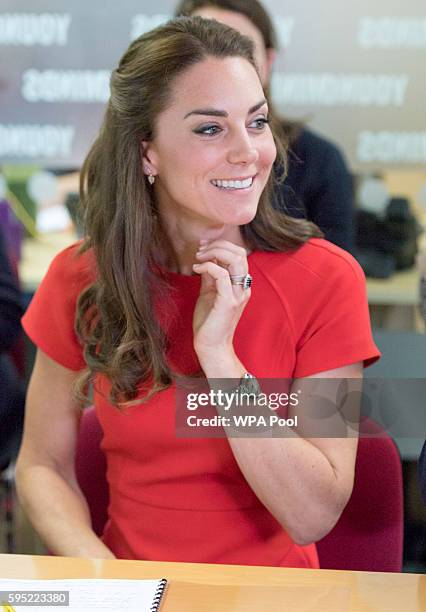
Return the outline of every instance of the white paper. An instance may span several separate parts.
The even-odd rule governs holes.
[[[131,580],[109,579],[82,579],[48,580],[22,580],[0,579],[0,591],[69,591],[69,606],[37,605],[26,606],[12,605],[17,612],[45,612],[51,610],[51,612],[89,612],[93,610],[124,610],[134,612],[150,612],[156,591],[159,585],[159,580]],[[2,608],[0,604],[0,612]]]

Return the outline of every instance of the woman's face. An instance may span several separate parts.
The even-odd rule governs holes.
[[[157,118],[153,140],[145,142],[144,165],[157,177],[154,187],[160,214],[166,217],[169,227],[178,227],[187,222],[202,226],[216,227],[226,225],[236,226],[246,224],[254,218],[260,197],[269,175],[277,152],[270,129],[266,122],[267,106],[259,78],[253,66],[245,59],[238,57],[219,58],[210,57],[189,68],[177,78],[172,88],[171,104]]]

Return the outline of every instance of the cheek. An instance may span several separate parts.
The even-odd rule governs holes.
[[[206,176],[214,166],[216,157],[211,150],[207,152],[199,147],[186,147],[184,155],[181,149],[172,156],[168,156],[167,163],[163,164],[164,180],[163,178],[165,188],[169,195],[174,200],[181,203],[185,202],[192,209],[194,202],[198,202],[201,196],[201,191],[205,188]]]
[[[199,147],[195,146],[187,146],[176,153],[174,157],[169,160],[168,169],[170,174],[182,179],[189,184],[196,185],[200,179],[204,179],[207,174],[217,165],[219,157],[217,152],[213,148],[203,147]]]

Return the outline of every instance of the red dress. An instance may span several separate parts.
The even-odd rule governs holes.
[[[226,439],[176,439],[174,427],[175,391],[173,387],[158,394],[148,403],[120,412],[107,401],[109,382],[98,376],[99,389],[93,399],[104,434],[103,447],[107,457],[110,492],[109,520],[102,538],[118,558],[172,561],[302,567],[319,567],[315,544],[302,547],[295,543],[254,494],[241,473]],[[379,353],[372,339],[363,273],[356,261],[346,252],[324,240],[313,239],[295,251],[284,253],[253,252],[248,258],[253,281],[252,296],[238,324],[234,339],[236,353],[246,369],[258,377],[269,378],[302,377],[361,361],[367,365],[378,359]],[[78,370],[85,367],[82,350],[74,331],[75,304],[78,294],[96,275],[92,252],[79,256],[75,244],[56,257],[23,318],[24,328],[34,343],[52,359],[69,369]],[[200,277],[169,273],[171,284],[177,289],[172,298],[177,304],[179,316],[168,322],[170,340],[169,361],[180,372],[189,374],[200,368],[192,344],[192,315],[199,292]],[[168,309],[156,313],[162,323]]]

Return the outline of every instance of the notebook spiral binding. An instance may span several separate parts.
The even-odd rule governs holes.
[[[167,584],[167,579],[163,578],[159,580],[159,584],[157,589],[154,596],[152,605],[150,609],[150,612],[158,612]]]

